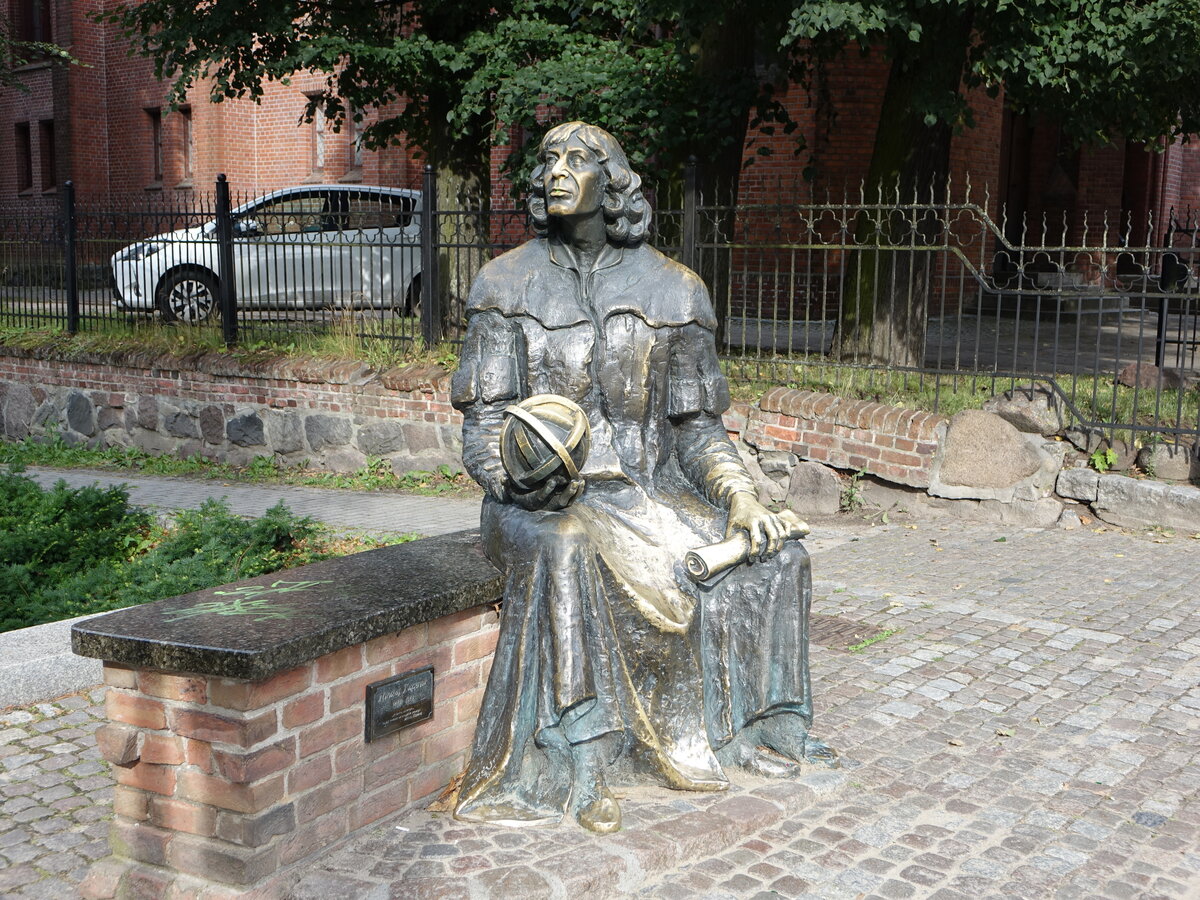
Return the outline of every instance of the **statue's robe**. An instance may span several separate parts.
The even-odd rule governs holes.
[[[499,639],[456,812],[458,818],[519,824],[558,821],[568,805],[571,781],[570,745],[608,735],[614,760],[608,783],[648,773],[673,788],[720,791],[728,782],[715,753],[749,722],[765,715],[788,711],[812,722],[806,637],[811,574],[805,549],[793,542],[772,559],[740,566],[714,586],[694,585],[682,567],[685,551],[723,539],[730,497],[756,488],[721,423],[730,397],[716,355],[713,310],[704,285],[694,273],[648,246],[604,248],[592,272],[580,272],[569,246],[541,237],[484,265],[467,299],[468,328],[452,390],[454,405],[464,414],[463,463],[485,490],[481,530],[488,557],[507,575]],[[585,493],[562,511],[530,511],[512,503],[497,439],[506,407],[540,392],[565,395],[586,410],[591,428],[591,452],[582,470]]]

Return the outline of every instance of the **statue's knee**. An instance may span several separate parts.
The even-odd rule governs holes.
[[[811,565],[809,555],[801,543],[794,541],[788,541],[778,555],[779,564],[784,571],[799,573],[808,571]]]
[[[539,552],[556,556],[569,556],[587,547],[590,543],[590,537],[586,529],[578,519],[568,511],[546,515],[539,523],[535,539]]]

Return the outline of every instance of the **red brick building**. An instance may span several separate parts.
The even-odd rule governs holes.
[[[235,100],[213,105],[196,89],[187,108],[167,110],[165,85],[154,78],[149,60],[127,56],[124,43],[111,26],[99,26],[90,17],[105,0],[6,0],[17,37],[53,41],[69,49],[84,65],[64,68],[36,62],[17,73],[30,91],[0,90],[0,202],[52,201],[59,184],[72,179],[81,198],[126,203],[136,197],[190,202],[191,192],[208,192],[218,172],[225,172],[238,196],[309,181],[349,181],[411,187],[420,184],[421,164],[401,147],[374,153],[356,148],[357,128],[335,133],[320,122],[300,124],[307,91],[320,87],[317,77],[297,76],[289,86],[270,84],[262,104]],[[1134,242],[1146,239],[1141,225],[1150,214],[1160,223],[1170,212],[1200,205],[1200,148],[1177,144],[1156,155],[1133,143],[1072,152],[1062,150],[1055,126],[1006,113],[1001,98],[972,97],[977,126],[953,138],[952,179],[954,194],[961,198],[969,179],[974,200],[1007,208],[1011,241],[1022,221],[1068,221],[1069,237],[1079,237],[1086,217],[1089,227],[1134,220]],[[803,202],[856,194],[870,155],[886,73],[883,60],[849,53],[813,94],[793,85],[782,90],[792,115],[802,123],[813,158],[796,157],[790,136],[752,136],[741,192],[741,202]],[[497,177],[493,182],[493,196],[507,203],[509,186]],[[493,156],[497,169],[508,149],[499,147]],[[810,161],[815,178],[808,182],[801,173]],[[754,151],[763,143],[774,151],[764,158]]]

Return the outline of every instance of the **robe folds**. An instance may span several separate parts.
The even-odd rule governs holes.
[[[539,237],[493,260],[479,272],[467,303],[468,329],[452,389],[453,405],[464,413],[463,464],[486,491],[480,526],[487,555],[506,575],[499,639],[456,812],[458,818],[529,825],[560,820],[570,799],[572,744],[604,738],[611,757],[609,784],[649,778],[683,790],[721,790],[728,782],[715,753],[755,718],[788,711],[811,723],[807,638],[811,572],[804,547],[791,542],[772,559],[741,565],[715,584],[697,585],[688,578],[682,562],[686,551],[722,539],[731,496],[756,489],[721,421],[730,396],[717,359],[711,303],[699,277],[647,245],[605,248],[591,272],[581,272],[569,246]],[[591,429],[591,451],[581,470],[586,490],[563,511],[527,510],[511,502],[511,485],[500,461],[498,437],[505,407],[542,392],[564,395],[585,409]]]

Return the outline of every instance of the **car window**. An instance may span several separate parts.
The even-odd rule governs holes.
[[[246,214],[246,218],[257,221],[261,228],[261,233],[268,235],[318,232],[322,230],[327,201],[324,195],[310,195],[299,197],[285,197],[265,202]]]
[[[385,228],[403,228],[409,225],[413,218],[414,200],[408,197],[371,194],[362,194],[349,196],[346,223],[346,228],[355,230]]]

